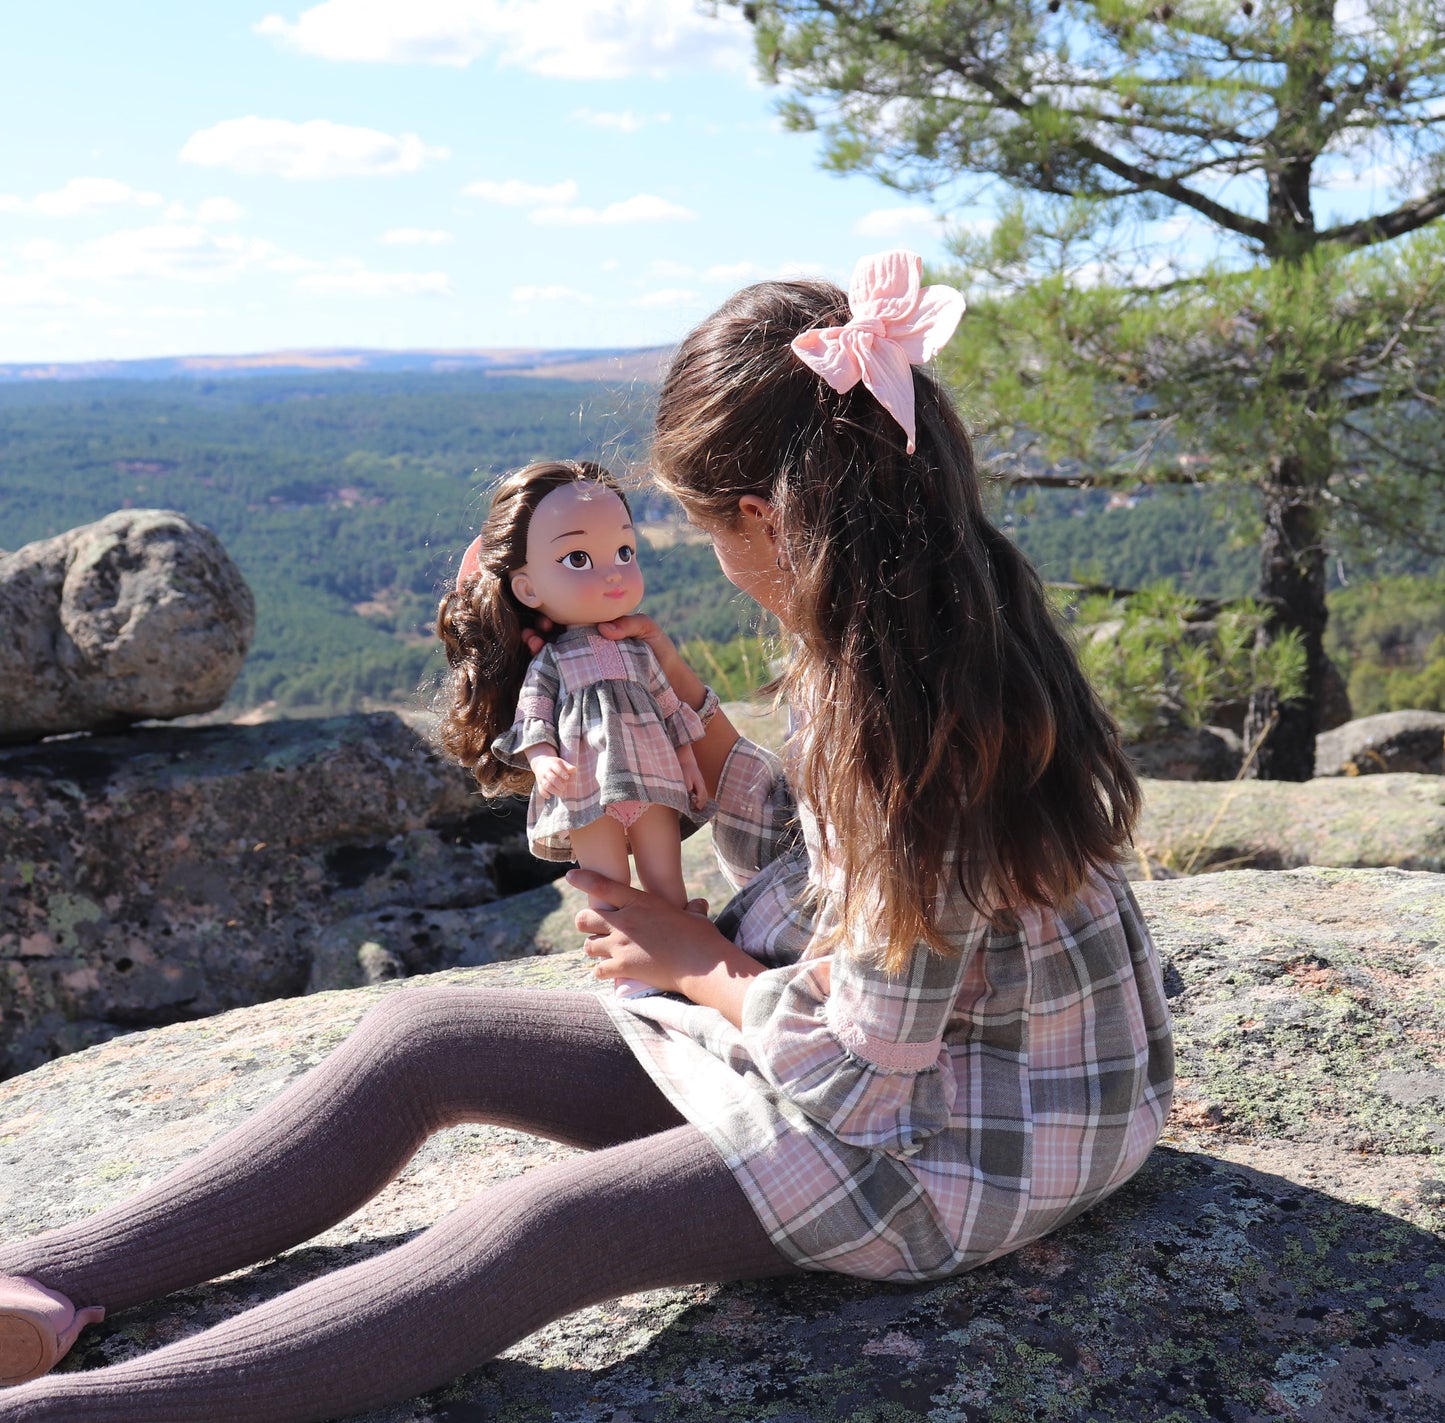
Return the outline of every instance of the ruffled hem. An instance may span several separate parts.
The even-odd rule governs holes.
[[[529,748],[541,745],[557,745],[557,733],[555,728],[540,720],[528,718],[515,723],[505,732],[493,740],[491,747],[492,753],[499,759],[510,765],[524,769],[530,766],[524,753]]]

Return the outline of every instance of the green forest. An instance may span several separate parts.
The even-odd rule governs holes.
[[[176,508],[215,531],[246,576],[258,602],[256,643],[224,711],[231,716],[269,703],[290,714],[333,713],[383,705],[417,705],[442,668],[431,625],[438,596],[481,517],[491,481],[533,458],[589,457],[626,474],[642,474],[647,391],[549,380],[460,374],[265,376],[245,380],[0,384],[0,547],[11,550],[126,507]],[[1049,579],[1135,588],[1166,582],[1196,598],[1234,598],[1252,591],[1257,560],[1252,509],[1215,491],[1168,488],[1127,494],[1078,490],[990,491],[995,516]],[[1414,556],[1386,549],[1335,568],[1330,651],[1348,676],[1358,714],[1397,705],[1445,706],[1445,569]],[[633,502],[643,535],[648,611],[712,667],[728,670],[733,695],[766,677],[767,646],[758,644],[750,607],[723,580],[707,546],[674,539],[670,506],[639,479]],[[668,537],[647,538],[649,521]]]

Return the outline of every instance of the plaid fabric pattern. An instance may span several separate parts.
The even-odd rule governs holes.
[[[727,759],[718,789],[714,836],[722,869],[740,891],[716,919],[729,938],[771,967],[750,985],[739,1030],[715,1011],[672,998],[603,1000],[646,1069],[682,1113],[707,1134],[739,1181],[779,1251],[801,1266],[884,1280],[927,1280],[967,1270],[1042,1236],[1108,1195],[1138,1170],[1164,1127],[1173,1087],[1173,1047],[1157,955],[1128,884],[1113,873],[1095,872],[1075,901],[1056,910],[1027,912],[1011,933],[992,929],[960,897],[946,907],[943,928],[957,955],[945,957],[918,946],[896,976],[870,963],[878,945],[861,943],[824,957],[809,952],[830,913],[816,824],[789,794],[780,761],[769,752],[741,740]]]
[[[552,861],[573,861],[570,831],[597,820],[611,803],[636,802],[663,804],[696,821],[700,816],[690,806],[675,748],[701,738],[704,729],[695,712],[677,698],[648,645],[638,638],[611,642],[588,625],[567,628],[557,640],[543,647],[528,668],[512,727],[493,742],[493,752],[508,763],[525,767],[527,748],[547,744],[577,768],[560,796],[547,797],[534,787],[529,803],[528,838],[533,855]]]

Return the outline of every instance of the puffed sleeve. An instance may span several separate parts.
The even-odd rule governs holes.
[[[801,848],[801,837],[795,801],[786,781],[781,759],[774,753],[740,736],[724,760],[716,791],[713,833],[715,850],[721,870],[734,888],[741,889],[780,856]]]
[[[650,647],[644,640],[636,639],[646,665],[646,684],[658,706],[668,735],[674,747],[679,748],[701,739],[705,734],[705,728],[696,711],[677,696]]]
[[[519,696],[513,725],[491,743],[493,754],[510,765],[527,768],[526,748],[547,744],[557,747],[556,703],[560,687],[560,678],[553,648],[549,643],[534,658],[528,668]]]
[[[754,979],[744,1000],[742,1031],[751,1056],[765,1077],[800,1109],[845,1143],[909,1156],[949,1124],[957,1085],[943,1037],[966,972],[988,929],[981,917],[965,909],[942,926],[953,953],[937,954],[920,941],[895,975],[872,963],[868,945],[770,970]]]

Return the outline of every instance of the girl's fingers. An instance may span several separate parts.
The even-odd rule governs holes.
[[[577,868],[567,872],[565,877],[568,884],[585,893],[591,898],[622,909],[637,900],[642,893],[629,884],[617,881],[598,872],[581,868]],[[604,920],[604,933],[607,927]]]
[[[602,634],[615,640],[633,637],[651,641],[663,634],[653,619],[646,615],[634,613],[600,623],[597,625]]]

